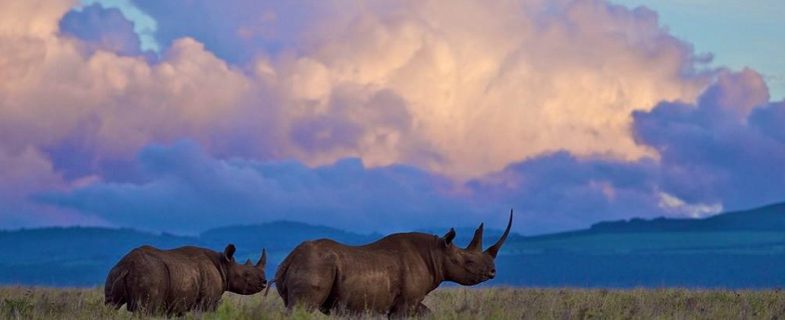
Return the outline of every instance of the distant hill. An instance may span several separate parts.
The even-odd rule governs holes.
[[[667,286],[690,287],[769,288],[785,286],[785,202],[749,210],[725,213],[703,219],[674,219],[660,218],[649,220],[639,219],[598,223],[588,229],[540,236],[520,238],[508,244],[504,251],[505,257],[499,261],[499,281],[515,285],[603,287],[656,287]],[[503,269],[514,270],[502,274]]]
[[[116,229],[92,227],[82,227],[25,229],[10,231],[0,231],[0,283],[57,286],[78,286],[102,284],[110,268],[125,254],[134,248],[145,244],[161,248],[173,248],[186,245],[193,245],[207,247],[220,252],[230,242],[237,246],[237,260],[258,259],[262,248],[267,248],[269,255],[269,265],[268,272],[272,273],[277,265],[291,249],[301,242],[309,239],[330,238],[349,244],[363,244],[378,239],[381,235],[362,235],[327,227],[310,225],[302,223],[281,221],[257,225],[223,227],[207,230],[197,237],[179,236],[168,234],[159,234],[128,229]]]
[[[382,236],[378,234],[364,235],[333,228],[288,221],[278,221],[258,225],[230,226],[211,229],[200,234],[199,239],[209,243],[223,243],[232,242],[239,246],[257,246],[261,244],[269,249],[274,251],[292,248],[304,240],[311,239],[329,238],[347,244],[361,244],[371,242]]]
[[[634,219],[627,221],[600,222],[588,229],[533,237],[512,234],[497,259],[498,277],[485,285],[612,287],[659,286],[748,288],[785,286],[785,203],[748,210],[726,213],[703,219]],[[182,236],[145,232],[127,229],[87,228],[82,227],[29,229],[0,232],[0,284],[59,286],[86,286],[101,285],[110,267],[132,248],[145,244],[163,248],[194,245],[220,250],[229,242],[238,246],[237,259],[258,259],[260,248],[267,248],[269,255],[267,273],[272,276],[278,263],[300,242],[311,239],[328,238],[355,245],[371,242],[383,236],[378,234],[359,234],[328,227],[281,221],[256,225],[222,227],[208,230],[197,236]],[[457,228],[456,245],[465,246],[473,236],[474,228]],[[486,247],[498,240],[502,230],[485,229],[484,243]],[[447,230],[429,229],[423,232],[441,235]]]
[[[754,209],[720,214],[702,219],[682,219],[658,218],[649,220],[641,219],[634,219],[623,221],[601,222],[593,225],[588,229],[523,238],[515,242],[507,252],[512,254],[546,252],[575,252],[591,254],[626,253],[686,253],[707,252],[779,254],[785,253],[785,203],[779,203]]]
[[[779,203],[748,210],[730,212],[716,215],[702,219],[688,219],[658,218],[650,220],[640,219],[634,219],[623,221],[601,222],[593,225],[589,230],[593,232],[680,232],[687,231],[691,232],[700,231],[785,231],[785,203]]]
[[[0,231],[0,283],[15,284],[70,286],[92,285],[102,282],[109,269],[121,256],[133,248],[143,244],[150,244],[163,248],[171,248],[189,244],[200,244],[199,239],[163,234],[155,234],[126,229],[70,227],[64,228],[25,229],[13,231]]]

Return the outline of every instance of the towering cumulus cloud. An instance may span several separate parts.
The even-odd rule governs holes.
[[[648,8],[628,9],[601,1],[503,1],[497,2],[363,1],[347,7],[341,0],[298,3],[239,1],[230,6],[214,1],[169,2],[140,0],[132,2],[156,21],[160,56],[141,55],[130,20],[97,4],[73,12],[74,2],[53,0],[42,6],[35,1],[0,2],[0,178],[0,223],[4,227],[50,224],[103,224],[194,232],[214,224],[251,223],[286,218],[358,229],[383,231],[432,225],[439,221],[466,222],[493,217],[504,208],[515,206],[530,223],[520,225],[521,231],[541,232],[585,226],[598,220],[657,215],[696,216],[775,200],[784,180],[774,161],[781,160],[784,133],[775,120],[782,118],[782,103],[770,103],[765,83],[755,71],[732,72],[705,68],[711,56],[694,54],[690,45],[671,36]],[[733,192],[736,185],[756,185],[758,192]]]

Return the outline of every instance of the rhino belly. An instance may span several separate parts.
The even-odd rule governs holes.
[[[360,271],[350,272],[338,275],[338,280],[335,292],[336,294],[334,306],[352,311],[372,310],[377,312],[386,313],[392,306],[398,294],[398,286],[389,273],[382,270],[362,270]]]
[[[170,280],[170,286],[168,289],[168,302],[170,309],[175,312],[185,312],[196,309],[202,309],[202,304],[208,304],[221,298],[221,284],[220,280],[216,281],[197,267],[199,266],[170,264],[169,266]]]

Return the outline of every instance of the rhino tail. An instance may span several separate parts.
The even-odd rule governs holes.
[[[291,264],[294,254],[294,252],[292,252],[284,259],[278,267],[275,274],[274,278],[269,282],[267,289],[274,284],[279,294],[284,300],[285,306],[287,302],[286,299],[287,295],[286,294],[285,282],[286,274]],[[265,291],[265,296],[267,293]]]
[[[105,304],[113,307],[118,310],[123,304],[125,304],[128,297],[126,287],[126,278],[128,274],[128,270],[122,269],[124,270],[112,270],[104,289],[105,293]]]

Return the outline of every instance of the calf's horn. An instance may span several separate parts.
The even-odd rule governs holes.
[[[259,260],[256,265],[257,267],[260,266],[264,266],[266,263],[266,251],[267,250],[263,249],[261,255],[261,256]]]

